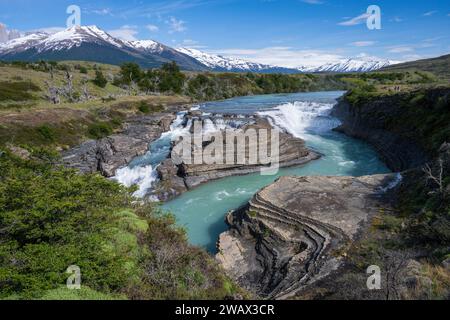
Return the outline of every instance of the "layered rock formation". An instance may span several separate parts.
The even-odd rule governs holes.
[[[186,191],[209,181],[231,176],[242,175],[258,172],[264,168],[270,167],[270,164],[263,164],[259,160],[255,163],[249,163],[248,159],[249,150],[258,150],[258,139],[250,140],[245,144],[245,155],[246,163],[235,163],[231,164],[221,163],[208,164],[204,163],[200,164],[187,164],[184,162],[178,163],[173,159],[168,159],[161,164],[158,168],[160,181],[156,186],[154,191],[160,200],[166,201]],[[285,167],[302,165],[308,162],[319,158],[321,156],[306,148],[304,141],[284,132],[279,132],[279,168]],[[239,127],[242,133],[250,129],[254,129],[258,134],[260,129],[266,129],[269,134],[267,139],[270,143],[270,132],[273,129],[267,120],[262,118],[257,118]],[[226,137],[225,130],[222,129],[218,131],[225,145]],[[234,140],[235,152],[234,156],[237,157],[237,150],[236,145],[239,140]],[[226,157],[224,148],[223,162],[225,162]],[[267,149],[270,153],[270,144]]]
[[[357,178],[353,177],[282,177],[273,184],[259,191],[245,207],[228,214],[227,221],[231,229],[221,235],[218,244],[219,252],[216,257],[228,274],[242,286],[260,297],[281,299],[290,297],[299,290],[328,275],[339,267],[349,241],[354,240],[372,216],[378,211],[379,201],[387,185],[393,181],[394,175],[376,175]]]
[[[126,165],[134,158],[147,152],[149,144],[160,137],[162,133],[170,130],[170,126],[175,117],[175,113],[163,113],[158,115],[134,117],[127,120],[123,130],[119,133],[110,136],[100,140],[90,140],[83,143],[77,147],[63,153],[62,162],[65,166],[77,169],[82,172],[87,173],[99,172],[106,177],[114,176],[116,170],[121,167]]]

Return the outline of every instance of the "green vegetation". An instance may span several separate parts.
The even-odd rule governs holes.
[[[150,104],[146,101],[142,101],[139,103],[138,110],[141,112],[145,114],[160,112],[161,112],[164,110],[164,106],[160,105],[156,105]]]
[[[357,113],[367,121],[375,121],[377,129],[389,132],[420,147],[429,157],[429,163],[403,173],[403,181],[396,193],[396,201],[394,211],[384,212],[375,220],[373,233],[354,245],[349,255],[351,258],[350,265],[356,275],[370,264],[382,266],[385,270],[404,265],[419,254],[424,270],[420,270],[420,277],[425,277],[431,285],[417,288],[416,292],[410,292],[412,298],[443,299],[448,298],[450,279],[450,274],[440,263],[450,255],[450,90],[447,86],[441,86],[423,72],[404,73],[404,77],[383,78],[382,82],[394,84],[398,81],[404,81],[411,76],[421,77],[423,84],[419,87],[403,87],[399,84],[395,84],[396,90],[389,90],[379,85],[369,88],[373,84],[373,80],[351,79],[356,88],[349,91],[344,98]]]
[[[95,123],[89,126],[88,132],[90,137],[94,139],[100,139],[108,136],[112,134],[113,130],[112,126],[108,123],[104,122],[98,122],[100,123]]]
[[[31,93],[42,91],[38,86],[31,82],[19,81],[21,82],[12,82],[0,81],[0,102],[5,101],[20,101],[33,100],[37,98]]]
[[[0,299],[151,299],[165,299],[222,298],[238,290],[226,279],[213,260],[204,252],[187,244],[184,231],[175,227],[173,218],[159,213],[153,206],[133,204],[132,191],[96,174],[85,175],[53,165],[57,160],[53,151],[41,148],[29,150],[32,158],[26,160],[18,158],[5,149],[0,151],[0,232]],[[72,265],[80,266],[82,279],[82,290],[68,291],[64,286],[68,277],[65,270]]]
[[[450,79],[450,55],[445,55],[437,58],[416,61],[395,65],[390,66],[385,69],[386,71],[401,72],[412,72],[416,71],[425,72],[431,73],[440,78],[448,82]]]
[[[96,73],[95,79],[93,81],[94,84],[101,88],[105,88],[108,82],[106,78],[104,76],[102,72],[98,70],[96,70],[95,75]]]

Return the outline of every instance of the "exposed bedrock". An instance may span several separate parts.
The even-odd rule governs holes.
[[[347,245],[350,241],[355,240],[360,232],[364,230],[370,219],[379,209],[385,188],[395,179],[395,174],[358,177],[281,177],[274,183],[260,190],[246,206],[227,215],[227,221],[230,226],[230,230],[220,235],[218,246],[219,252],[216,257],[228,274],[242,286],[260,297],[282,299],[292,296],[299,290],[328,275],[339,267]]]
[[[138,116],[128,119],[121,132],[107,137],[100,140],[90,140],[83,143],[77,147],[63,153],[62,158],[62,162],[65,166],[77,169],[84,173],[89,173],[98,172],[107,177],[112,177],[117,169],[127,164],[134,158],[147,152],[149,144],[160,137],[162,133],[170,130],[170,126],[172,122],[176,117],[174,113],[163,113],[158,115],[146,116]]]
[[[186,191],[209,181],[231,176],[242,175],[258,172],[265,167],[269,167],[270,165],[260,163],[258,158],[257,163],[250,164],[247,160],[246,164],[237,162],[233,164],[220,163],[208,164],[204,163],[198,164],[175,163],[172,159],[168,159],[158,167],[158,171],[160,179],[159,183],[155,186],[155,193],[161,201],[166,201]],[[279,135],[279,168],[285,167],[302,165],[319,158],[321,156],[306,148],[304,141],[282,131]],[[256,133],[260,129],[267,129],[269,133],[268,140],[270,142],[270,134],[272,127],[266,119],[261,118],[257,118],[238,128],[244,132],[250,129],[255,129]],[[245,151],[245,159],[248,160],[249,150],[258,150],[258,139],[253,140],[246,140]],[[225,146],[226,140],[225,131],[222,129],[219,131]],[[237,139],[235,142],[234,155],[237,158]],[[226,156],[224,153],[223,159],[225,163]],[[268,150],[270,151],[270,143]]]

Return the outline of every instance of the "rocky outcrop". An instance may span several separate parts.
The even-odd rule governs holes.
[[[394,175],[377,175],[357,178],[353,177],[281,177],[273,184],[260,190],[245,207],[228,214],[227,221],[231,229],[221,235],[218,244],[219,252],[216,257],[228,274],[242,286],[260,297],[281,299],[290,297],[303,288],[328,275],[340,266],[347,244],[358,236],[372,216],[377,212],[384,188],[394,180]]]
[[[259,162],[252,164],[247,163],[245,164],[236,163],[232,164],[205,164],[207,163],[197,164],[175,163],[175,159],[168,159],[158,167],[160,181],[155,187],[154,194],[162,201],[166,201],[173,198],[186,191],[209,181],[231,176],[242,175],[258,172],[263,168],[270,166]],[[319,158],[320,155],[306,148],[304,141],[289,134],[282,132],[279,135],[279,168],[302,165]],[[270,142],[270,131],[272,128],[268,121],[262,118],[257,118],[238,128],[244,132],[249,129],[255,129],[256,133],[260,129],[267,129],[269,133],[268,138]],[[257,150],[257,140],[251,140],[246,142],[245,152],[248,157],[249,150]],[[226,137],[224,129],[219,131],[226,144]],[[227,159],[225,153],[223,159]],[[235,140],[235,147],[238,142]],[[237,148],[235,148],[235,158]]]
[[[163,113],[158,115],[135,117],[128,119],[121,132],[110,136],[100,140],[90,140],[83,143],[77,147],[63,153],[62,158],[62,163],[68,167],[77,169],[81,172],[86,173],[100,172],[104,176],[109,177],[114,176],[116,170],[121,167],[126,165],[134,158],[147,152],[149,144],[160,137],[162,133],[170,130],[170,126],[175,117],[174,113]]]
[[[440,144],[448,141],[447,127],[450,102],[450,89],[442,87],[391,94],[382,94],[354,99],[344,96],[334,108],[331,114],[342,120],[342,125],[335,130],[368,142],[375,148],[391,170],[396,171],[418,168],[435,157]]]
[[[373,146],[390,169],[397,172],[418,167],[428,161],[429,157],[416,138],[418,137],[414,127],[409,126],[405,120],[401,125],[391,128],[392,119],[401,119],[404,115],[404,105],[402,101],[404,97],[400,94],[383,96],[372,100],[361,106],[355,106],[350,104],[345,98],[341,98],[332,111],[332,115],[338,118],[342,121],[342,125],[335,129],[335,130],[356,138],[366,141]]]

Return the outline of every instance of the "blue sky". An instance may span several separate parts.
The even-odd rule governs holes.
[[[373,56],[395,60],[412,60],[450,53],[450,0],[382,0],[340,0],[183,0],[153,1],[121,0],[110,1],[44,0],[35,1],[15,0],[0,0],[0,21],[10,28],[25,31],[44,29],[57,30],[64,27],[67,19],[66,7],[74,3],[82,8],[82,25],[96,25],[116,36],[129,39],[153,39],[171,46],[189,46],[208,52],[244,58],[254,61],[291,67],[306,64],[312,65],[335,60],[344,57]],[[382,30],[369,30],[364,19],[356,19],[366,12],[368,5],[379,5],[382,15]]]

